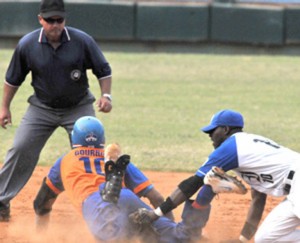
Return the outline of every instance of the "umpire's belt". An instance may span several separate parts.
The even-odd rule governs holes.
[[[289,194],[291,187],[291,182],[293,179],[295,172],[296,171],[291,170],[289,173],[287,178],[285,182],[284,191],[288,194]]]

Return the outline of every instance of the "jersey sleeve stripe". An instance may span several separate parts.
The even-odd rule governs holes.
[[[56,194],[61,194],[59,193],[63,192],[56,187],[54,185],[48,177],[46,179],[46,183],[49,188]]]
[[[145,183],[140,184],[135,188],[133,189],[135,190],[133,190],[135,194],[137,194],[143,190],[147,187],[151,185],[150,181],[148,180],[144,182]]]

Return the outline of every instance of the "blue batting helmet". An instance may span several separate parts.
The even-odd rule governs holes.
[[[72,146],[73,148],[81,146],[88,147],[103,148],[105,143],[104,128],[102,124],[97,118],[90,116],[85,116],[80,118],[75,122],[72,133],[71,134]]]

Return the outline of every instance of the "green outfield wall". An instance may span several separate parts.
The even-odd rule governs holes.
[[[135,23],[136,7],[134,3],[124,3],[120,4],[114,3],[101,2],[99,3],[67,3],[68,16],[67,23],[72,26],[79,28],[85,31],[91,35],[96,39],[117,40],[134,40],[135,34]]]
[[[145,42],[178,42],[232,43],[256,45],[279,45],[300,44],[300,8],[283,6],[279,7],[269,6],[246,5],[230,3],[200,4],[184,4],[121,2],[96,1],[84,2],[73,2],[69,0],[66,4],[67,14],[67,25],[79,28],[90,34],[98,41],[120,41]],[[25,34],[39,27],[37,16],[39,11],[39,1],[0,1],[0,39],[18,39]]]
[[[284,9],[281,7],[268,7],[256,6],[244,7],[240,5],[232,4],[215,4],[211,9],[211,35],[210,39],[215,41],[222,42],[244,43],[251,44],[280,45],[284,44]]]
[[[137,4],[136,31],[136,40],[153,41],[208,41],[209,13],[209,7],[207,6],[187,5],[181,6],[177,4],[169,5],[145,3]]]
[[[39,27],[38,17],[37,17],[39,10],[39,3],[35,2],[0,2],[0,37],[16,37],[18,38],[23,35]]]
[[[285,36],[285,43],[288,44],[300,44],[300,8],[287,8],[285,11],[285,25],[286,29]]]

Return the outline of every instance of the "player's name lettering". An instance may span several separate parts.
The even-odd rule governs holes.
[[[75,156],[79,156],[77,155],[83,156],[81,155],[90,156],[102,157],[104,156],[104,152],[97,150],[89,150],[82,149],[80,150],[76,150],[75,152]]]

